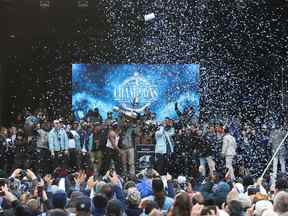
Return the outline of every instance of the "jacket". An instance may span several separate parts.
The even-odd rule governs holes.
[[[62,129],[56,130],[54,127],[48,134],[48,139],[49,149],[51,152],[58,151],[68,150],[68,137],[64,129]]]
[[[48,132],[46,132],[46,131],[42,129],[38,129],[37,131],[38,137],[37,135],[36,142],[37,148],[46,149],[48,149]]]
[[[223,138],[222,153],[222,155],[227,156],[235,156],[236,154],[236,150],[237,146],[235,138],[230,134],[226,134]]]
[[[175,133],[175,129],[173,128],[168,129],[170,130],[165,130],[164,126],[160,126],[159,130],[157,130],[155,134],[156,144],[155,149],[155,153],[162,154],[166,154],[171,152],[172,154],[174,151],[174,147],[172,137]]]

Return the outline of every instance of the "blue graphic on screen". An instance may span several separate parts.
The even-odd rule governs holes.
[[[74,114],[77,119],[83,118],[88,111],[98,107],[101,116],[106,118],[106,113],[113,110],[116,107],[130,111],[134,111],[141,114],[145,108],[149,107],[152,112],[156,113],[157,120],[162,120],[168,117],[176,119],[176,115],[174,107],[176,101],[180,110],[182,110],[192,105],[197,114],[199,110],[199,94],[198,90],[199,76],[199,65],[195,64],[122,64],[115,65],[102,64],[72,64],[72,105]]]

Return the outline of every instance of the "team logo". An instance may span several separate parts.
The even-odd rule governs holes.
[[[119,86],[114,89],[114,100],[118,101],[119,104],[125,109],[134,111],[139,112],[143,111],[144,109],[157,99],[158,95],[157,90],[157,88],[144,78],[137,73],[136,72],[133,76],[129,77],[125,80]]]

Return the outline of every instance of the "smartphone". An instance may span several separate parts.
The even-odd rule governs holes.
[[[37,193],[38,197],[42,197],[43,193],[43,186],[37,186]]]

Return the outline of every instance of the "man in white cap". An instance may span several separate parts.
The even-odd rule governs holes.
[[[68,137],[65,130],[62,128],[61,128],[59,120],[54,120],[54,126],[50,132],[48,134],[48,141],[49,149],[51,153],[51,155],[55,162],[54,168],[65,164],[65,160],[64,156],[67,155],[68,155]]]

